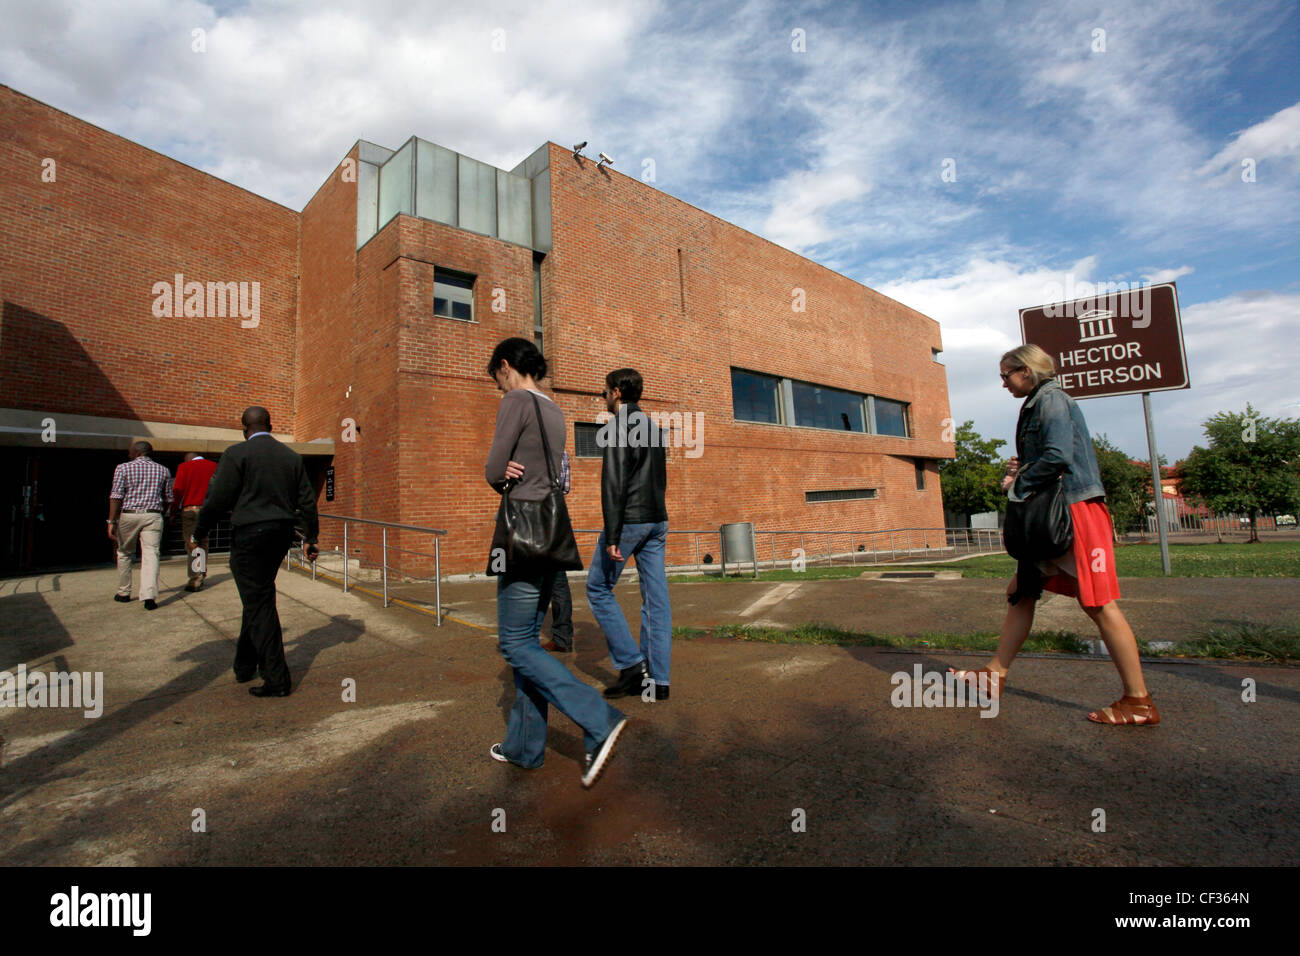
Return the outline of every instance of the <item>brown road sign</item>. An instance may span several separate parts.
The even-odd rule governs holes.
[[[1190,388],[1176,289],[1173,282],[1123,291],[1103,292],[1093,297],[1019,310],[1023,342],[1039,345],[1052,356],[1061,388],[1076,399]]]

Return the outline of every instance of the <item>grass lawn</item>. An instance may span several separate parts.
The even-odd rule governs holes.
[[[1238,543],[1170,544],[1171,574],[1178,577],[1300,577],[1300,541],[1263,541],[1253,544]],[[1008,578],[1014,573],[1015,563],[1008,555],[981,555],[941,565],[875,565],[870,570],[959,570],[965,578]],[[1159,544],[1115,546],[1117,572],[1120,577],[1159,577],[1163,575]],[[761,571],[761,579],[767,581],[826,579],[856,577],[868,568],[863,565],[853,566],[845,564],[828,567],[809,567],[800,573],[787,570]],[[670,580],[683,582],[721,579],[720,573],[674,576]],[[727,580],[753,580],[752,573],[728,573]]]
[[[673,640],[690,640],[705,636],[744,641],[801,645],[877,646],[920,649],[993,651],[997,646],[998,635],[992,632],[967,635],[940,633],[925,634],[920,637],[848,631],[816,623],[788,629],[735,624],[709,628],[673,627]],[[1285,664],[1300,662],[1300,627],[1274,627],[1253,625],[1230,629],[1209,629],[1189,640],[1180,641],[1172,648],[1153,650],[1146,641],[1138,640],[1141,655],[1148,657],[1198,658],[1241,660]],[[1077,633],[1066,631],[1039,631],[1031,634],[1023,649],[1030,652],[1089,653],[1089,647]]]

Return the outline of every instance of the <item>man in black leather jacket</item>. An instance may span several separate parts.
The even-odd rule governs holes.
[[[641,695],[644,701],[668,699],[671,643],[671,613],[666,574],[667,513],[665,508],[667,435],[638,407],[644,383],[637,370],[625,368],[608,373],[603,394],[612,417],[601,429],[597,441],[604,449],[601,487],[604,524],[588,574],[587,595],[590,608],[605,635],[614,666],[620,671],[619,681],[605,690],[606,698]],[[636,642],[612,591],[629,559],[635,555],[642,601],[640,643]]]

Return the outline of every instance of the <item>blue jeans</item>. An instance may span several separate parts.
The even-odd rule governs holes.
[[[668,685],[670,680],[671,610],[666,574],[666,538],[668,526],[666,522],[628,524],[623,527],[618,547],[625,560],[614,562],[606,552],[607,543],[603,531],[599,537],[589,571],[586,588],[589,605],[607,640],[613,665],[621,671],[646,660],[650,678],[658,685]],[[613,594],[613,589],[629,559],[635,555],[642,598],[640,646],[634,641],[628,624]]]
[[[498,578],[498,611],[499,647],[505,659],[513,669],[516,697],[510,714],[502,752],[512,762],[530,769],[543,764],[547,733],[548,705],[552,705],[583,728],[586,752],[594,751],[624,715],[608,704],[597,690],[581,682],[558,660],[540,646],[538,635],[551,598],[553,573],[536,578],[514,579]]]

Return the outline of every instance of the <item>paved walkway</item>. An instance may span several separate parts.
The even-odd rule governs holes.
[[[294,574],[280,574],[280,609],[297,690],[288,699],[255,700],[229,671],[241,608],[227,569],[215,564],[204,592],[185,594],[183,564],[167,562],[159,610],[112,603],[115,572],[101,570],[0,582],[0,669],[103,671],[107,701],[97,720],[68,709],[0,708],[0,864],[440,864],[608,863],[765,864],[1295,864],[1298,856],[1296,771],[1300,732],[1300,668],[1173,664],[1149,665],[1148,678],[1165,720],[1159,728],[1119,729],[1088,725],[1084,713],[1118,695],[1114,670],[1104,661],[1025,659],[993,720],[969,708],[893,708],[891,674],[964,658],[885,650],[745,644],[702,639],[675,642],[671,701],[625,704],[633,720],[605,776],[591,792],[578,786],[581,738],[569,720],[554,715],[546,765],[530,773],[489,760],[486,748],[500,738],[514,686],[495,646],[490,581],[452,585],[445,595],[457,619],[438,629],[431,618]],[[774,600],[774,584],[681,584],[671,588],[678,624],[743,618],[787,623],[805,615],[843,626],[893,631],[896,622],[991,629],[996,623],[998,582],[890,583],[855,581],[806,583]],[[1295,602],[1296,581],[1125,582],[1126,606],[1148,636],[1166,636],[1209,619],[1272,619]],[[575,580],[579,651],[569,662],[581,679],[597,685],[614,676]],[[1240,700],[1244,678],[1256,681],[1258,702]],[[621,585],[625,607],[635,606],[636,584]],[[1092,830],[1097,808],[1106,811],[1106,832]],[[346,681],[355,681],[356,703],[343,702]],[[1074,608],[1072,628],[1082,631],[1087,620]]]

